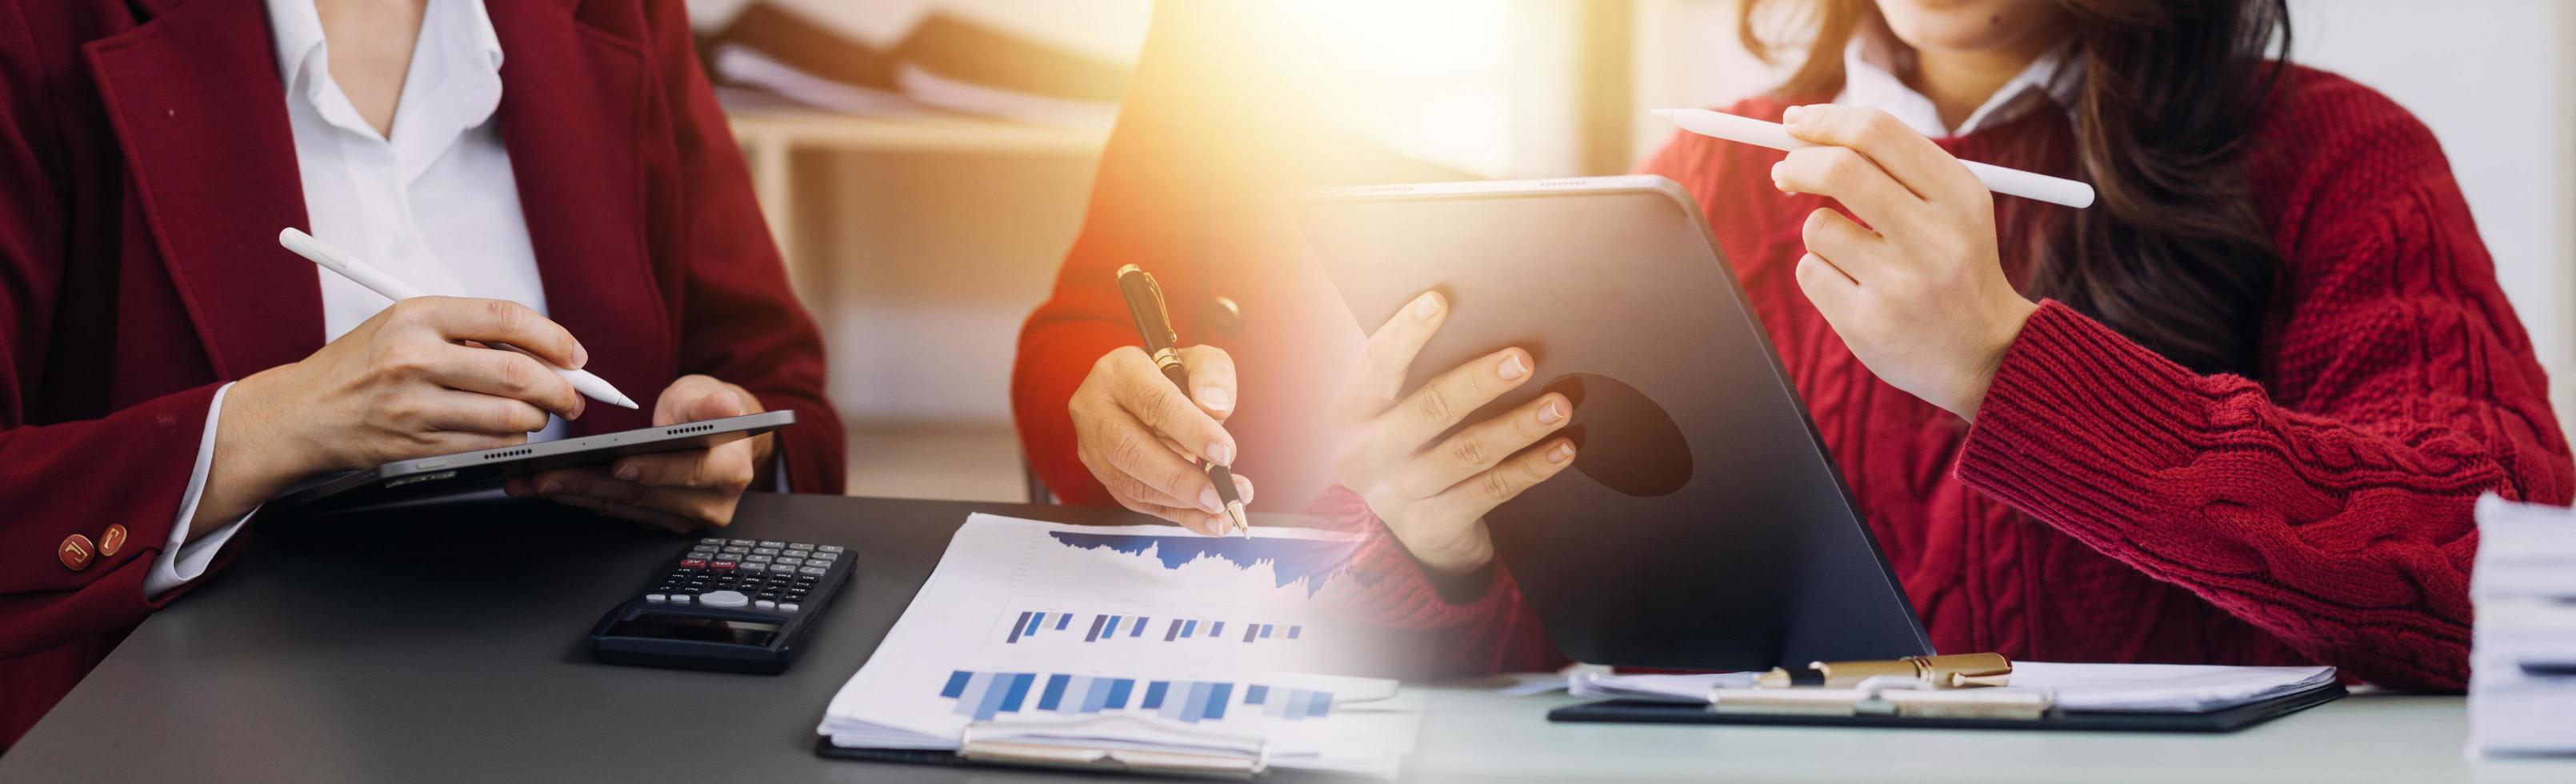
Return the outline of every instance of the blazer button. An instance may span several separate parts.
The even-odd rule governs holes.
[[[1221,296],[1213,297],[1210,319],[1213,330],[1219,335],[1231,337],[1239,335],[1242,324],[1242,316],[1239,305],[1230,298]]]
[[[95,554],[91,540],[82,534],[72,534],[63,541],[58,549],[58,558],[69,569],[76,571],[84,570],[93,559]]]
[[[103,533],[98,543],[98,553],[103,556],[114,556],[120,551],[123,544],[127,541],[128,533],[126,528],[118,524],[111,524]]]

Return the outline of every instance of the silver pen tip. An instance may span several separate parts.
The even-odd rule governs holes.
[[[1227,503],[1226,507],[1236,529],[1245,538],[1249,538],[1250,534],[1248,521],[1246,517],[1244,504],[1239,501]]]

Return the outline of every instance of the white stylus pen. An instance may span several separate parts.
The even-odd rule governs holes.
[[[1794,138],[1781,124],[1708,110],[1692,109],[1658,109],[1652,113],[1669,118],[1685,130],[1707,136],[1781,150],[1793,150],[1816,145]],[[2082,182],[1981,163],[1962,161],[1966,168],[1995,193],[2018,196],[2075,208],[2089,207],[2095,199],[2094,188]]]
[[[398,301],[427,295],[415,288],[360,261],[300,230],[291,227],[280,230],[279,241],[282,246],[326,269],[391,300]],[[638,405],[606,381],[588,371],[555,367],[525,349],[506,344],[486,344],[535,358],[569,381],[577,391],[592,399],[629,409],[639,409]]]

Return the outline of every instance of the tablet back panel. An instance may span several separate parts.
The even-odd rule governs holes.
[[[1314,249],[1364,331],[1373,331],[1424,290],[1442,290],[1454,306],[1445,325],[1413,368],[1408,391],[1440,371],[1507,346],[1525,347],[1537,358],[1535,380],[1465,419],[1476,422],[1553,389],[1577,401],[1568,432],[1581,444],[1575,467],[1489,514],[1496,545],[1557,647],[1580,661],[1618,665],[1730,670],[1931,653],[1917,621],[1694,204],[1680,186],[1660,177],[1634,177],[1337,189],[1309,198],[1301,215]]]

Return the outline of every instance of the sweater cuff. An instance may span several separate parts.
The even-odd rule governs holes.
[[[2134,512],[2115,509],[2123,489],[2150,474],[2188,460],[2189,428],[2206,421],[2219,392],[2196,374],[2054,300],[2043,301],[2003,357],[1958,456],[1953,472],[1962,481],[2026,513],[2047,517],[2049,512],[2073,513],[2092,520],[2132,520]]]
[[[1360,538],[1351,563],[1355,572],[1380,576],[1380,580],[1343,609],[1361,622],[1388,628],[1428,629],[1487,623],[1510,612],[1517,602],[1517,587],[1497,562],[1468,575],[1435,579],[1354,492],[1336,485],[1316,500],[1310,511],[1331,521],[1332,527],[1352,532]]]

